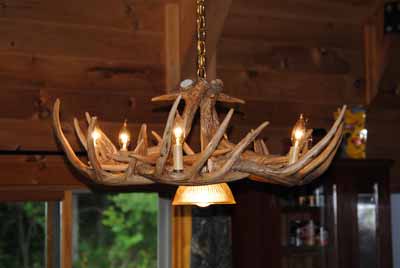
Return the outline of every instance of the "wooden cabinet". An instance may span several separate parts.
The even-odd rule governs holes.
[[[246,267],[297,268],[392,268],[390,209],[389,172],[392,162],[388,160],[337,160],[319,180],[312,184],[304,187],[285,188],[248,181],[233,183],[232,187],[238,204],[232,210],[233,267],[238,268]]]

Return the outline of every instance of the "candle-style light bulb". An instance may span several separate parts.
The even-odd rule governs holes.
[[[101,135],[98,129],[96,128],[95,128],[92,133],[91,135],[94,142],[94,145],[96,145],[97,141],[100,137]]]
[[[291,138],[292,142],[292,147],[290,148],[289,159],[289,164],[291,164],[297,161],[300,151],[300,142],[305,138],[306,130],[306,123],[304,118],[302,114],[301,114],[298,120],[294,126],[292,132]]]
[[[176,126],[173,131],[175,140],[175,141],[173,145],[173,159],[174,171],[181,172],[183,169],[183,149],[184,133],[183,129],[179,126]]]
[[[120,148],[121,151],[127,151],[130,141],[130,133],[127,127],[127,120],[125,120],[121,129],[119,133],[119,142],[121,147]]]

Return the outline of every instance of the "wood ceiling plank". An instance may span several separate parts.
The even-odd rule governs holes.
[[[35,54],[50,56],[61,56],[85,58],[102,58],[109,61],[118,60],[129,60],[134,61],[138,64],[146,64],[155,65],[164,63],[162,48],[162,34],[138,32],[132,33],[95,27],[88,27],[21,21],[9,19],[0,19],[0,34],[2,37],[0,41],[0,52]]]
[[[218,66],[228,69],[242,69],[266,71],[298,72],[305,73],[336,74],[350,74],[363,75],[364,71],[363,52],[355,49],[335,48],[312,46],[304,46],[285,44],[270,42],[261,40],[257,41],[253,40],[245,40],[226,38],[222,38],[219,43],[218,48]]]
[[[150,1],[142,0],[115,1],[101,0],[60,0],[56,1],[52,0],[42,0],[38,1],[26,0],[2,0],[0,7],[0,18],[6,18],[24,20],[30,20],[53,23],[70,24],[75,24],[87,26],[96,26],[106,28],[114,28],[126,31],[140,31],[163,32],[163,15],[164,1],[160,0],[154,0]]]
[[[148,65],[138,64],[133,61],[122,60],[116,61],[108,61],[100,58],[94,59],[74,57],[52,56],[45,56],[34,53],[30,54],[18,53],[0,53],[0,76],[3,86],[7,83],[11,87],[14,80],[16,85],[23,85],[37,87],[50,87],[76,89],[83,89],[91,91],[100,90],[130,90],[133,92],[144,89],[158,95],[164,87],[164,72],[161,65]]]
[[[349,1],[339,1],[303,0],[273,0],[265,1],[259,0],[249,1],[241,0],[239,1],[235,1],[232,7],[232,14],[248,14],[268,16],[276,18],[301,19],[318,22],[339,21],[361,25],[370,14],[376,0],[357,1],[359,0]]]
[[[2,126],[0,130],[0,151],[5,152],[19,151],[40,152],[59,152],[61,147],[59,147],[56,140],[53,132],[52,123],[50,120],[24,120],[0,118],[0,122]],[[78,152],[82,152],[83,150],[75,134],[71,120],[62,120],[62,124],[64,132],[73,149]],[[117,135],[121,127],[121,123],[101,121],[100,126],[109,137],[115,144],[118,144]],[[140,124],[136,123],[131,123],[127,125],[132,133],[133,139],[136,139],[140,129]],[[162,124],[148,124],[149,129],[162,133],[164,125]],[[80,121],[81,128],[85,130],[87,127],[86,122]]]
[[[5,88],[0,95],[0,117],[23,119],[45,119],[51,116],[50,112],[56,98],[60,98],[62,107],[62,112],[66,119],[76,116],[82,116],[85,111],[95,114],[102,120],[121,122],[126,118],[131,122],[139,122],[143,121],[152,122],[161,122],[165,119],[169,104],[163,103],[151,103],[151,96],[144,96],[139,93],[145,93],[145,90],[134,92],[123,91],[78,90],[63,89],[57,88],[37,87],[35,88]]]
[[[285,43],[292,45],[299,44],[301,45],[322,47],[352,48],[359,49],[363,42],[362,26],[339,22],[326,22],[316,23],[312,21],[296,19],[289,19],[273,18],[257,15],[230,14],[227,19],[222,37],[227,37],[239,39],[251,39],[257,41],[262,40]]]
[[[290,72],[268,71],[263,72],[247,70],[227,70],[219,68],[217,72],[218,76],[224,81],[225,92],[234,96],[241,97],[248,101],[253,100],[276,102],[295,102],[327,104],[359,104],[363,103],[363,97],[364,89],[362,83],[358,86],[358,80],[363,78],[350,75],[328,75]]]

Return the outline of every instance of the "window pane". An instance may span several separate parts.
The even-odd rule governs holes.
[[[74,235],[73,239],[74,243],[74,268],[152,268],[157,266],[157,224],[158,198],[157,194],[141,193],[130,193],[128,194],[78,194],[74,196]]]
[[[4,203],[0,204],[0,267],[15,268],[40,268],[44,267],[45,243],[45,202],[17,202],[15,203]]]

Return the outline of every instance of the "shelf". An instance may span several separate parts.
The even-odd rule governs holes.
[[[287,206],[282,208],[282,213],[320,213],[323,208],[324,207],[318,207],[300,206]]]
[[[322,251],[325,250],[326,246],[302,246],[298,247],[292,246],[283,246],[283,251],[285,255],[316,255],[321,254]]]

